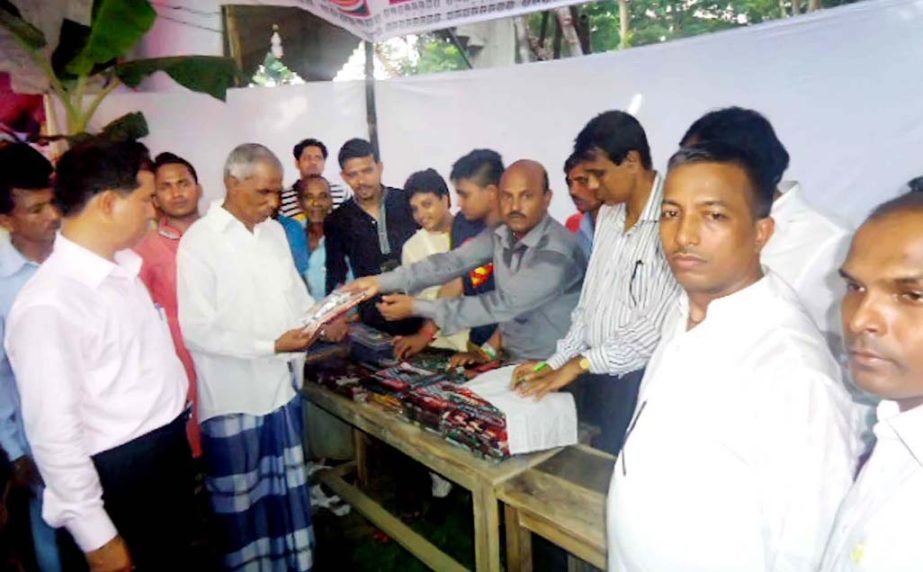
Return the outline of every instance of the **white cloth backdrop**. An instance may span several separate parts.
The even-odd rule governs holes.
[[[887,0],[871,1],[753,27],[630,50],[545,63],[383,81],[376,85],[382,154],[390,183],[397,184],[414,170],[432,166],[446,176],[455,158],[475,147],[493,147],[509,162],[518,158],[538,159],[548,168],[555,192],[553,211],[560,219],[573,211],[560,171],[579,130],[593,115],[608,109],[631,109],[646,128],[656,168],[662,169],[689,124],[709,109],[733,105],[751,107],[767,114],[793,159],[786,177],[800,179],[810,201],[851,222],[858,222],[874,204],[896,193],[907,180],[923,173],[923,0]]]
[[[325,175],[332,182],[342,184],[336,157],[339,147],[351,137],[368,137],[365,108],[365,93],[363,82],[316,82],[303,85],[269,88],[250,88],[229,90],[226,104],[205,95],[181,91],[156,93],[115,94],[108,98],[94,118],[94,128],[131,111],[143,111],[152,133],[144,140],[154,155],[164,151],[171,151],[189,160],[197,170],[205,192],[203,209],[209,200],[222,197],[224,193],[222,169],[227,156],[236,145],[246,142],[260,143],[270,148],[281,160],[285,168],[285,185],[290,185],[299,177],[292,153],[292,147],[304,138],[313,137],[320,139],[327,145],[330,156],[327,161]]]
[[[907,180],[923,172],[923,0],[873,0],[739,30],[613,53],[542,63],[377,82],[379,129],[387,185],[401,185],[411,172],[432,166],[447,176],[453,161],[476,146],[497,148],[508,162],[522,157],[540,160],[549,170],[555,195],[552,211],[561,220],[573,212],[560,171],[577,132],[591,117],[604,110],[618,108],[634,111],[646,128],[657,168],[661,169],[689,124],[707,110],[734,104],[755,108],[768,115],[793,158],[787,177],[800,180],[810,201],[855,225],[878,202],[896,194]],[[337,177],[336,150],[350,136],[367,136],[363,83],[338,82],[286,87],[231,90],[226,104],[189,92],[118,94],[106,101],[96,118],[98,125],[130,110],[144,110],[153,131],[146,141],[154,153],[170,149],[190,159],[199,170],[208,196],[220,196],[222,162],[234,144],[246,141],[262,142],[278,153],[286,167],[286,184],[296,177],[289,150],[301,137],[314,136],[326,141],[331,151],[326,174]]]

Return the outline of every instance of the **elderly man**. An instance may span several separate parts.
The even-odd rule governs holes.
[[[864,390],[883,399],[878,407],[878,422],[874,429],[877,439],[873,452],[839,510],[821,569],[826,572],[923,570],[923,544],[918,540],[923,518],[920,508],[923,498],[923,355],[920,350],[923,343],[923,194],[909,193],[879,206],[857,231],[847,258],[840,271],[847,287],[842,304],[842,321],[853,379]]]
[[[180,242],[178,254],[178,294],[180,327],[199,374],[199,412],[208,491],[223,538],[224,565],[230,569],[254,566],[260,569],[310,570],[313,559],[313,536],[309,495],[303,462],[301,405],[297,393],[303,367],[303,351],[314,342],[314,335],[301,327],[300,320],[314,303],[294,266],[283,228],[269,217],[278,206],[283,170],[278,158],[260,144],[242,144],[231,152],[223,169],[227,196],[211,205],[206,215],[189,228]],[[343,326],[335,337],[345,334]]]
[[[95,143],[75,147],[63,155],[56,166],[55,197],[64,218],[52,252],[15,300],[7,325],[6,347],[22,400],[23,417],[31,448],[45,484],[43,516],[54,527],[66,527],[85,554],[92,570],[118,571],[179,569],[189,566],[191,529],[195,520],[192,459],[185,431],[187,378],[173,347],[165,317],[157,309],[138,275],[143,262],[131,249],[145,235],[154,216],[153,199],[156,184],[147,149],[138,142],[124,143]]]
[[[514,359],[544,359],[554,351],[555,341],[567,331],[570,314],[578,299],[587,261],[573,235],[546,213],[552,197],[545,169],[536,161],[522,160],[510,165],[500,180],[500,203],[504,224],[451,252],[433,255],[422,261],[381,275],[358,279],[347,287],[354,291],[414,292],[464,275],[472,269],[493,261],[496,291],[477,296],[421,300],[405,295],[383,296],[382,313],[387,319],[399,319],[414,315],[429,317],[446,333],[450,334],[466,328],[496,322],[500,325],[486,354],[496,353],[501,347]]]
[[[671,270],[685,292],[665,322],[662,339],[647,368],[634,417],[613,475],[608,498],[609,569],[615,571],[654,570],[712,571],[813,570],[818,567],[837,507],[850,485],[857,455],[850,418],[851,403],[840,381],[840,372],[827,344],[792,290],[783,280],[760,265],[760,252],[772,235],[773,221],[769,216],[773,187],[744,151],[716,143],[704,143],[681,150],[672,158],[664,189],[660,235]]]

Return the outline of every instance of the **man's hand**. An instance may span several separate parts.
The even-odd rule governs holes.
[[[345,316],[333,321],[328,324],[321,329],[322,334],[321,336],[324,341],[339,343],[345,339],[349,330],[348,324]]]
[[[361,277],[351,282],[346,284],[340,288],[343,291],[351,293],[355,293],[366,292],[366,300],[377,296],[380,292],[380,284],[378,276],[367,276],[365,277]]]
[[[132,570],[133,566],[128,548],[124,541],[120,536],[116,536],[100,548],[86,553],[87,561],[90,567],[90,572],[128,572]]]
[[[400,320],[414,316],[413,310],[414,302],[414,297],[402,294],[391,294],[382,297],[382,302],[377,305],[378,310],[386,320],[391,321]]]
[[[512,374],[511,386],[515,389],[521,384],[536,380],[554,371],[549,368],[545,368],[540,371],[536,372],[535,367],[544,362],[538,361],[528,361],[516,367]]]
[[[281,335],[275,342],[275,353],[283,353],[304,351],[315,341],[318,331],[311,331],[305,332],[305,328],[297,328],[288,331]]]
[[[449,369],[454,369],[457,367],[464,367],[483,364],[489,361],[488,357],[481,351],[470,351],[457,353],[450,358]]]
[[[544,396],[553,391],[557,391],[571,383],[583,373],[577,361],[572,360],[560,368],[556,370],[547,369],[542,372],[538,372],[541,376],[536,378],[531,378],[527,381],[518,385],[517,391],[522,397],[534,396],[536,401],[541,400]]]
[[[412,357],[428,347],[432,339],[431,335],[421,332],[407,336],[396,336],[394,339],[394,350],[397,358],[403,360]]]
[[[35,486],[44,484],[39,472],[32,458],[26,454],[13,461],[13,476],[12,483],[13,487],[24,489],[30,489]]]

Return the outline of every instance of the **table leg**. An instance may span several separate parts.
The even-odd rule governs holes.
[[[532,572],[531,532],[527,529],[520,526],[518,510],[509,505],[505,505],[506,552],[507,568],[508,572]]]
[[[472,493],[474,520],[476,571],[500,572],[499,521],[498,502],[492,487],[489,483],[480,483]]]
[[[369,480],[367,460],[367,449],[368,439],[365,433],[359,429],[353,428],[354,455],[356,466],[356,477],[358,486],[362,489],[367,489]]]

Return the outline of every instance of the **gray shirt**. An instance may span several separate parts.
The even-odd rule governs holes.
[[[579,299],[587,263],[586,257],[572,233],[548,215],[521,240],[516,241],[506,225],[483,232],[473,240],[450,252],[432,255],[419,262],[381,275],[380,284],[383,291],[415,292],[427,287],[447,282],[489,262],[494,264],[495,291],[477,296],[438,299],[430,301],[414,300],[416,314],[432,319],[447,335],[471,327],[498,322],[502,333],[504,350],[515,359],[545,359],[554,353],[556,341],[566,334],[570,326],[571,314]]]

